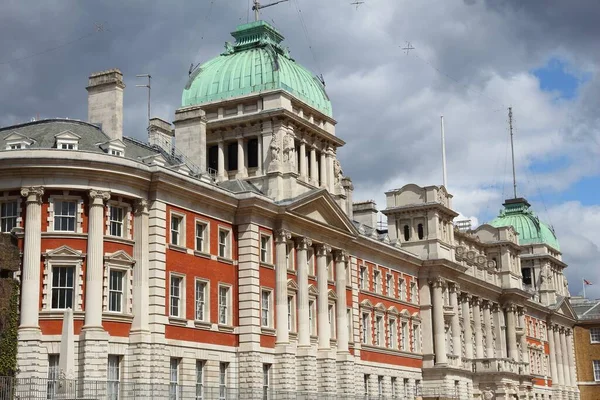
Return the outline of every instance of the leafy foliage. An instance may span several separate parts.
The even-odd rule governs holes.
[[[17,345],[18,339],[17,335],[18,323],[18,303],[19,289],[18,282],[10,277],[5,279],[0,279],[0,372],[0,376],[15,376],[17,367]]]

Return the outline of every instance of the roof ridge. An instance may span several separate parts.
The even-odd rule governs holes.
[[[10,130],[33,125],[51,122],[65,122],[78,124],[82,125],[86,125],[97,129],[102,132],[99,126],[82,120],[65,118],[51,118],[47,119],[44,119],[26,122],[14,125],[7,126],[3,127],[0,127],[0,131]]]

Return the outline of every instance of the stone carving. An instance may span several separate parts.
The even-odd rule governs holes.
[[[44,188],[40,186],[41,187],[30,187],[22,188],[21,191],[21,196],[26,197],[28,202],[30,201],[40,203],[42,199],[42,197],[44,193]]]
[[[312,247],[312,239],[305,237],[301,237],[296,240],[296,243],[297,249],[302,250],[307,250],[311,245]]]
[[[496,269],[496,261],[492,260],[489,260],[487,263],[487,267],[489,270],[493,270]]]
[[[223,55],[229,55],[233,53],[234,51],[234,47],[230,42],[226,41],[224,47],[225,47],[225,51],[224,51]]]
[[[331,252],[331,248],[329,245],[325,244],[320,244],[322,245],[317,246],[317,256],[325,256]]]
[[[280,229],[275,232],[275,239],[276,243],[284,243],[290,240],[291,239],[291,235],[290,231],[284,229]]]
[[[141,198],[137,199],[134,203],[134,213],[137,214],[144,213],[148,213],[148,200]]]
[[[285,134],[283,141],[283,160],[284,164],[288,164],[293,167],[295,164],[294,149],[295,151],[294,138],[292,133],[289,132]]]
[[[495,395],[495,392],[489,388],[486,388],[483,392],[483,399],[486,400],[493,400]]]
[[[334,159],[334,182],[336,186],[340,185],[343,177],[343,172],[341,168],[341,165],[338,159]]]
[[[269,146],[270,156],[270,163],[268,169],[269,172],[276,171],[279,166],[281,159],[281,147],[279,143],[278,135],[273,135]]]
[[[109,200],[111,196],[110,193],[111,192],[92,189],[92,190],[89,191],[89,196],[93,203],[97,200],[101,200],[103,204],[103,202]]]

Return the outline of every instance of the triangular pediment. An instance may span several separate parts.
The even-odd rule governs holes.
[[[74,133],[69,130],[66,130],[55,135],[56,140],[57,139],[72,140],[78,140],[82,137]]]
[[[358,235],[358,231],[352,222],[338,205],[327,191],[323,189],[301,198],[294,201],[287,206],[287,210],[290,214],[345,232],[354,235]]]
[[[384,312],[386,311],[386,307],[381,303],[377,303],[374,308],[379,311]]]
[[[288,279],[287,286],[288,290],[298,291],[298,286],[294,280],[292,279]]]
[[[318,290],[315,286],[311,284],[308,288],[309,295],[317,296],[318,294]]]
[[[373,305],[369,299],[364,299],[361,303],[361,305],[362,307],[372,309],[373,307]]]
[[[124,251],[122,250],[118,250],[118,251],[110,254],[106,254],[104,258],[105,260],[106,261],[115,263],[128,264],[134,264],[135,260]]]
[[[82,258],[86,255],[82,251],[76,250],[66,245],[64,245],[55,249],[47,250],[45,256],[50,258],[55,257]]]
[[[572,319],[577,319],[576,313],[575,312],[571,305],[569,300],[566,298],[562,298],[556,305],[556,309],[555,314],[561,315],[567,318]]]
[[[328,298],[331,300],[337,300],[337,296],[334,290],[330,289],[329,288],[328,294]]]

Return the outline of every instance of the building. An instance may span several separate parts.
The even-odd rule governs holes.
[[[14,232],[22,250],[19,376],[75,383],[80,395],[114,398],[166,393],[172,398],[264,397],[273,392],[388,398],[578,399],[572,333],[575,322],[558,243],[553,232],[534,215],[525,199],[508,199],[498,219],[474,229],[455,230],[452,197],[444,187],[408,185],[386,193],[387,230],[378,226],[375,202],[353,202],[353,181],[344,176],[336,154],[345,143],[336,133],[331,104],[321,82],[289,56],[280,33],[264,21],[238,26],[223,53],[192,72],[173,124],[157,118],[150,120],[148,144],[123,136],[123,77],[118,69],[91,74],[88,84],[88,122],[52,119],[1,128],[0,177],[2,229]],[[50,384],[41,388],[52,396],[58,385]]]
[[[577,314],[578,318],[578,322],[574,329],[575,349],[578,377],[578,384],[582,400],[590,400],[600,398],[600,300],[591,300],[581,297],[573,297],[573,307]]]

